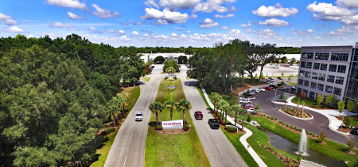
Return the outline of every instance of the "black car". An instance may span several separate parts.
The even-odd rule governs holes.
[[[213,129],[219,129],[220,125],[218,121],[215,119],[209,119],[208,122],[209,126]]]
[[[358,128],[353,128],[350,132],[350,134],[357,135],[358,135]]]
[[[279,80],[283,80],[282,77],[278,77]]]

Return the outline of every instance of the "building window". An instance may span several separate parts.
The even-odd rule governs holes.
[[[313,57],[313,53],[302,53],[302,56],[300,56],[304,59],[312,59]]]
[[[332,53],[331,56],[331,60],[334,61],[347,61],[349,56],[349,54],[347,53]]]
[[[304,68],[306,67],[306,62],[301,62],[301,67]]]
[[[301,79],[298,80],[298,85],[303,85],[303,80]]]
[[[328,60],[329,56],[329,53],[315,53],[315,59],[320,60]]]
[[[299,72],[299,76],[302,77],[306,76],[305,75],[305,71],[300,70]]]
[[[327,81],[328,82],[334,83],[335,79],[335,76],[329,75],[328,74]]]
[[[304,81],[304,86],[309,87],[309,81]]]
[[[336,88],[335,86],[334,90],[334,94],[338,96],[341,96],[341,89],[340,88]]]
[[[337,66],[338,65],[330,64],[329,67],[329,71],[334,72],[336,72]]]
[[[311,69],[312,67],[312,62],[307,62],[306,64],[306,68]]]
[[[318,79],[322,81],[325,81],[326,77],[326,75],[324,74],[318,74]]]
[[[315,89],[316,89],[317,85],[317,83],[313,82],[311,82],[310,88]]]
[[[327,84],[325,91],[325,92],[329,93],[333,93],[333,87],[332,86],[328,86]]]
[[[309,97],[310,99],[314,99],[315,95],[315,92],[310,91],[309,93]]]
[[[310,78],[311,76],[311,72],[305,72],[305,77]]]
[[[343,84],[344,81],[344,77],[338,77],[337,75],[335,83],[338,84]]]
[[[325,71],[327,70],[327,64],[321,64],[320,69],[320,70]]]
[[[324,85],[322,84],[317,84],[317,89],[321,91],[325,90],[324,89]]]
[[[313,72],[312,72],[312,79],[318,79],[317,76],[318,78],[317,73]]]
[[[337,72],[341,73],[345,73],[346,69],[346,66],[344,65],[338,65],[338,69]]]
[[[314,69],[318,70],[320,67],[320,63],[314,63],[313,68]]]

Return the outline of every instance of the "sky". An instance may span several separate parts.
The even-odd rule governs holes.
[[[22,34],[28,37],[42,37],[48,34],[51,38],[64,37],[70,34],[75,33],[93,42],[109,44],[115,47],[122,46],[134,46],[141,47],[145,46],[194,47],[211,47],[217,42],[227,42],[234,39],[247,40],[257,44],[270,43],[280,46],[291,46],[296,47],[316,45],[354,45],[358,40],[358,0],[319,0],[315,1],[309,0],[0,0],[0,37],[16,36],[18,34]]]

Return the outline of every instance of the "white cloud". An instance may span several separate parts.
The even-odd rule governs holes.
[[[300,30],[292,29],[294,35],[299,36],[306,36],[310,35],[315,31],[312,29],[302,30],[304,31]]]
[[[356,0],[337,0],[336,4],[337,3],[339,5],[350,8],[358,8],[358,1]]]
[[[125,34],[125,31],[123,30],[118,30],[118,33],[121,34]]]
[[[213,11],[214,11],[218,12],[223,13],[228,11],[231,10],[224,6],[222,6],[222,4],[227,3],[233,3],[237,1],[235,0],[206,0],[208,1],[199,3],[195,6],[193,11],[196,12],[204,12],[209,13]],[[236,11],[236,8],[232,8],[231,6],[231,9],[235,9]]]
[[[83,20],[86,19],[78,15],[71,12],[67,12],[67,14],[70,19],[77,20]]]
[[[120,39],[126,41],[130,40],[131,39],[126,36],[126,35],[122,35],[121,37],[120,35]]]
[[[194,13],[189,17],[194,19],[198,17],[198,15]]]
[[[277,38],[278,36],[277,35],[273,30],[269,29],[263,29],[265,30],[261,30],[259,33],[261,37],[266,39]]]
[[[265,5],[260,6],[257,10],[253,10],[252,13],[262,17],[286,17],[297,14],[298,13],[298,9],[296,8],[286,8],[282,7],[278,2],[275,6],[263,6]]]
[[[156,0],[147,0],[143,3],[148,6],[153,7],[159,8],[158,4],[154,1]]]
[[[314,13],[314,17],[315,17],[327,20],[339,20],[347,16],[353,15],[354,14],[353,11],[350,10],[345,8],[334,6],[333,4],[329,3],[319,3],[315,2],[313,3],[308,5],[307,8],[309,11]]]
[[[225,15],[217,14],[213,16],[216,18],[228,18],[236,16],[232,13],[230,13]]]
[[[269,19],[268,19],[264,21],[260,21],[259,24],[261,25],[276,26],[286,26],[288,25],[288,21],[287,23],[286,21],[273,18]]]
[[[67,24],[59,22],[52,22],[54,23],[50,24],[51,27],[60,28],[70,28],[75,27],[73,25],[69,24]]]
[[[330,31],[329,34],[332,35],[341,35],[348,34],[352,35],[353,32],[358,32],[358,25],[345,25],[340,28],[333,31]]]
[[[175,33],[171,33],[171,36],[175,37],[179,36]]]
[[[137,35],[140,34],[136,31],[132,31],[131,34],[133,35]]]
[[[226,30],[230,28],[226,26],[222,26],[221,29]]]
[[[149,8],[145,8],[146,15],[142,17],[142,18],[146,20],[156,19],[158,24],[178,23],[185,23],[189,17],[189,15],[185,13],[175,12],[173,10],[173,12],[168,9],[164,9],[163,11],[157,10],[159,9]]]
[[[160,6],[171,9],[188,9],[193,7],[201,1],[199,0],[160,0],[159,5],[160,3]]]
[[[358,15],[352,15],[354,16],[350,16],[344,17],[341,21],[345,24],[358,24]]]
[[[18,33],[23,32],[23,29],[17,26],[11,26],[6,30],[9,32],[14,33]]]
[[[306,32],[310,34],[314,32],[313,31],[312,29],[307,29]]]
[[[17,22],[10,16],[6,15],[2,13],[0,13],[0,22],[4,22],[6,24],[10,25],[17,24]]]
[[[62,7],[75,8],[80,9],[84,9],[86,8],[86,4],[84,3],[82,3],[78,0],[47,0],[47,3],[53,5]]]
[[[204,21],[200,23],[199,27],[202,28],[209,28],[214,27],[220,25],[218,23],[213,20],[209,18],[205,18],[207,19],[204,19]]]
[[[112,18],[120,16],[118,15],[120,14],[116,11],[112,11],[114,12],[107,10],[106,10],[102,8],[101,8],[96,4],[92,4],[92,7],[96,8],[95,9],[95,11],[91,13],[94,15],[100,18],[104,18],[102,19],[108,18]]]
[[[252,26],[252,23],[250,21],[246,24],[242,24],[239,26],[244,27],[248,27]]]
[[[89,27],[88,30],[92,31],[96,31],[97,29],[94,27]]]

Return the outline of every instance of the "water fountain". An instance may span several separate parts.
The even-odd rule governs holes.
[[[302,129],[300,136],[300,140],[298,148],[298,150],[297,154],[301,155],[302,156],[308,156],[307,151],[307,135],[305,129]]]

